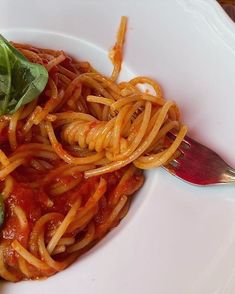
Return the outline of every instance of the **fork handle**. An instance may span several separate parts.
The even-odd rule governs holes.
[[[221,180],[222,183],[228,183],[235,182],[235,169],[231,168],[230,166],[222,175]]]

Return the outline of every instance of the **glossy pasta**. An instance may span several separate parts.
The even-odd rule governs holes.
[[[0,230],[0,277],[9,281],[47,277],[65,268],[97,242],[124,217],[128,210],[132,195],[142,186],[144,179],[141,169],[148,169],[160,166],[166,163],[172,158],[188,130],[181,124],[179,109],[173,101],[166,101],[158,83],[146,77],[138,77],[126,82],[116,81],[121,67],[124,39],[126,28],[126,18],[122,17],[116,43],[110,55],[114,68],[110,78],[99,73],[89,63],[75,60],[62,51],[38,48],[29,45],[12,43],[30,61],[44,65],[49,72],[49,80],[45,90],[37,99],[24,106],[12,115],[5,115],[0,118],[0,140],[1,144],[0,155],[0,186],[4,199],[6,211],[5,223]],[[167,133],[172,130],[178,134],[174,141],[168,140]],[[143,90],[146,85],[152,90]]]

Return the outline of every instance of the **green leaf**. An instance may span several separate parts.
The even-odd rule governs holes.
[[[11,114],[15,112],[22,106],[30,102],[39,96],[44,89],[47,83],[48,79],[48,73],[45,67],[41,65],[32,63],[27,60],[19,51],[12,46],[10,44],[4,37],[0,35],[0,115],[7,114]]]
[[[0,194],[0,228],[3,223],[4,221],[4,207],[3,196],[4,195]]]

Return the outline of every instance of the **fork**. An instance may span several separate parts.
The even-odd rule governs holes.
[[[219,155],[212,150],[189,137],[185,135],[185,137],[178,149],[180,152],[179,156],[171,160],[168,164],[164,166],[165,169],[175,176],[189,183],[196,185],[205,186],[210,185],[230,183],[235,182],[235,169],[231,168]],[[174,133],[169,133],[169,137],[174,139],[176,137]]]

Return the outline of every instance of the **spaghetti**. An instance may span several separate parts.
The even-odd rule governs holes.
[[[49,81],[44,91],[37,99],[22,107],[12,115],[5,115],[0,118],[0,140],[1,144],[0,155],[0,186],[5,206],[5,221],[0,233],[0,277],[13,282],[25,279],[33,279],[50,276],[70,265],[75,259],[94,245],[126,215],[131,201],[131,196],[142,186],[144,179],[141,169],[147,169],[157,167],[166,163],[171,159],[184,137],[187,128],[180,123],[179,109],[173,101],[166,101],[159,85],[151,79],[144,77],[138,77],[126,82],[116,82],[121,67],[124,39],[126,28],[126,18],[122,17],[116,43],[110,55],[114,65],[114,69],[110,78],[103,76],[88,63],[75,60],[62,51],[38,48],[29,45],[13,43],[14,47],[23,53],[30,61],[44,65],[49,72]],[[167,137],[167,133],[173,129],[179,132],[173,143]],[[142,90],[140,86],[147,85],[151,87],[152,91]]]

